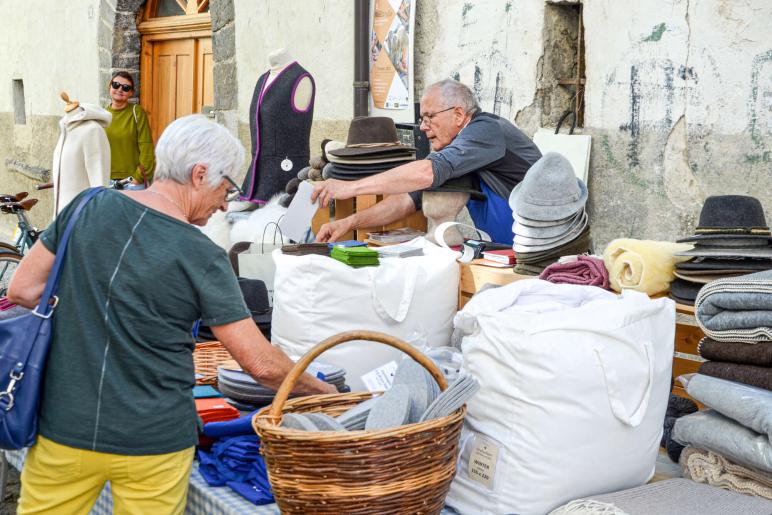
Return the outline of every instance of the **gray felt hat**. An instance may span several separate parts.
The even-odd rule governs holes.
[[[545,221],[562,220],[570,217],[582,209],[586,202],[588,195],[587,187],[582,180],[577,178],[570,162],[563,155],[553,152],[548,152],[529,169],[524,178],[513,190],[509,199],[509,203],[517,217],[538,221]]]

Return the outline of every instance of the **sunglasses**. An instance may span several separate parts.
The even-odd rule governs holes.
[[[111,82],[111,87],[116,90],[120,89],[124,92],[128,92],[132,90],[133,86],[129,84],[123,84],[116,81],[112,81],[114,82]]]

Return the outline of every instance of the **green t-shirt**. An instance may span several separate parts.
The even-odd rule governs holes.
[[[198,317],[205,325],[216,326],[250,317],[227,254],[196,228],[143,205],[114,190],[104,190],[88,203],[74,227],[61,273],[58,291],[59,303],[53,317],[53,339],[45,372],[40,419],[40,433],[53,441],[77,448],[122,455],[148,455],[175,452],[197,444],[197,418],[192,392],[195,381],[192,354],[195,345],[190,330]],[[59,239],[83,193],[71,202],[40,237],[46,248],[55,253]]]
[[[140,162],[145,170],[145,180],[150,181],[153,176],[155,160],[153,142],[147,115],[140,105],[131,104],[120,110],[115,110],[109,104],[106,108],[112,115],[112,120],[110,124],[105,130],[109,142],[111,154],[111,179],[117,180],[132,176],[139,182],[143,181],[142,172],[139,166]]]

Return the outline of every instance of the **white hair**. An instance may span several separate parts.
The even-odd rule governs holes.
[[[188,115],[180,118],[171,123],[163,132],[155,148],[156,168],[154,176],[155,180],[172,180],[181,184],[188,184],[191,179],[190,172],[197,163],[208,166],[207,179],[210,187],[215,188],[220,185],[225,175],[235,180],[244,162],[245,150],[242,144],[223,126],[202,115]]]
[[[481,111],[477,100],[469,87],[458,81],[451,79],[447,79],[431,84],[426,90],[426,94],[435,89],[439,91],[441,101],[445,107],[462,107],[466,114],[473,115]]]

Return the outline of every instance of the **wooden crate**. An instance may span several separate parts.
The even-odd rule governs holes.
[[[367,237],[368,232],[388,230],[409,227],[424,232],[427,230],[427,220],[420,210],[402,219],[387,225],[364,228],[346,233],[341,239],[346,240],[356,239],[363,242]],[[362,195],[351,199],[339,200],[335,200],[335,219],[342,219],[356,212],[362,211],[373,206],[384,199],[385,195]],[[329,222],[331,220],[329,208],[319,208],[312,221],[312,230],[316,235],[322,225]]]

